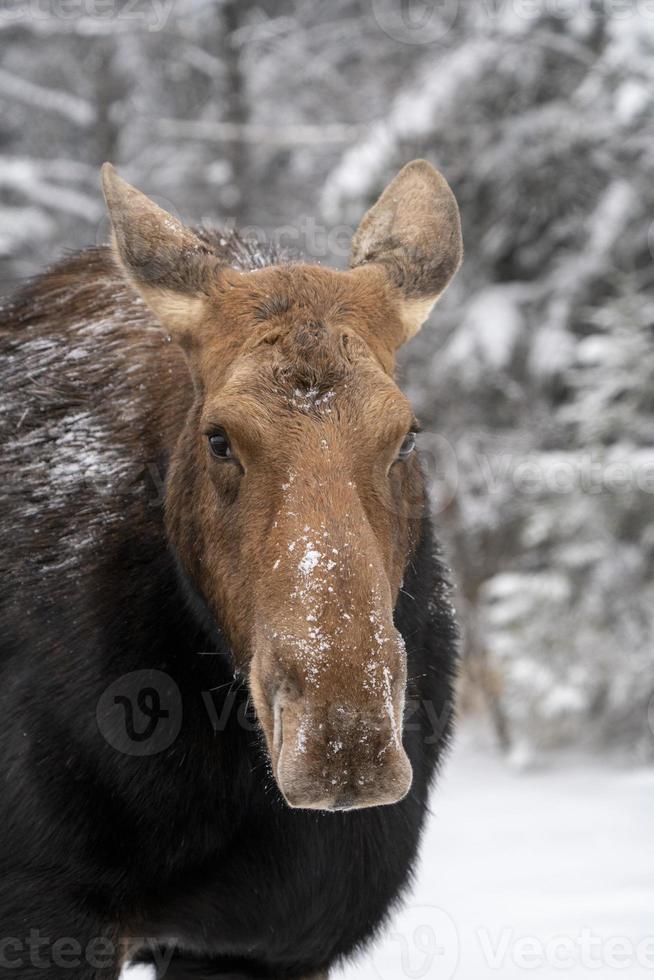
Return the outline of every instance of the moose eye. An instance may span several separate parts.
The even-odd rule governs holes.
[[[411,430],[406,436],[400,448],[398,455],[398,459],[405,459],[413,452],[416,446],[416,433]]]
[[[229,440],[225,432],[221,430],[217,430],[209,435],[209,442],[211,450],[214,456],[221,460],[228,460],[233,458],[233,455]]]

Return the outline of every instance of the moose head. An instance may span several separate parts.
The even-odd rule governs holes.
[[[401,739],[407,670],[405,645],[393,621],[394,605],[419,533],[423,483],[415,447],[416,418],[394,380],[395,352],[418,331],[460,264],[462,247],[458,208],[447,182],[428,162],[416,160],[403,168],[363,219],[353,239],[351,265],[346,272],[309,264],[282,264],[243,272],[224,266],[209,244],[120,178],[108,163],[103,169],[104,190],[113,225],[115,255],[136,290],[186,356],[195,398],[171,456],[165,503],[167,533],[180,562],[228,638],[237,666],[245,673],[279,787],[291,807],[335,810],[394,803],[409,791],[413,773]]]

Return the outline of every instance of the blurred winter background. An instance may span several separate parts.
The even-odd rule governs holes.
[[[595,926],[603,938],[654,934],[652,834],[654,719],[654,2],[647,0],[5,0],[0,9],[0,277],[5,292],[71,248],[106,240],[107,227],[98,186],[98,167],[107,158],[130,180],[185,220],[236,223],[321,261],[345,265],[351,233],[364,210],[404,162],[423,155],[444,171],[460,202],[466,248],[465,265],[425,329],[406,351],[401,370],[425,428],[422,440],[437,519],[453,571],[463,629],[462,742],[440,795],[416,895],[449,911],[469,961],[450,973],[426,941],[444,929],[406,919],[396,948],[351,970],[352,977],[485,977],[500,969],[470,958],[473,938],[461,938],[465,922],[500,926],[541,937]],[[630,977],[652,975],[653,949],[649,968],[632,961]],[[500,975],[512,978],[505,954]],[[537,975],[555,976],[551,961]]]

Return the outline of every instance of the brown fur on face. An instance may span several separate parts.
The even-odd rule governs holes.
[[[412,771],[401,741],[407,663],[404,644],[393,623],[393,608],[416,537],[423,491],[416,457],[397,458],[401,445],[414,424],[412,409],[393,381],[395,347],[407,334],[407,311],[425,299],[423,287],[406,290],[406,268],[402,286],[378,259],[345,273],[299,263],[247,272],[216,268],[181,226],[166,224],[143,197],[110,173],[107,197],[114,217],[119,255],[146,300],[186,349],[195,386],[195,400],[173,453],[167,483],[166,517],[169,536],[185,569],[226,632],[238,664],[247,672],[253,700],[265,735],[277,781],[291,806],[333,809],[395,802],[409,790]],[[145,281],[142,264],[132,273],[130,256],[149,254],[140,237],[151,240],[154,225],[164,258],[149,262],[156,278]],[[216,431],[228,436],[232,457],[215,459],[208,440]],[[178,241],[179,266],[167,285],[164,276]],[[122,226],[135,194],[139,219],[135,225]],[[374,222],[368,221],[366,239],[374,238]],[[123,202],[116,220],[111,203]],[[421,165],[419,185],[427,179]]]

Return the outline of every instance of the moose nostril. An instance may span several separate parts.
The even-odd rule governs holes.
[[[284,678],[279,685],[277,692],[277,696],[285,702],[295,701],[301,697],[303,693],[302,685],[299,676],[289,675]]]
[[[282,675],[281,671],[265,679],[263,686],[269,704],[274,705],[278,702],[283,706],[299,700],[303,695],[303,687],[301,679],[298,672],[292,671],[285,671]]]

